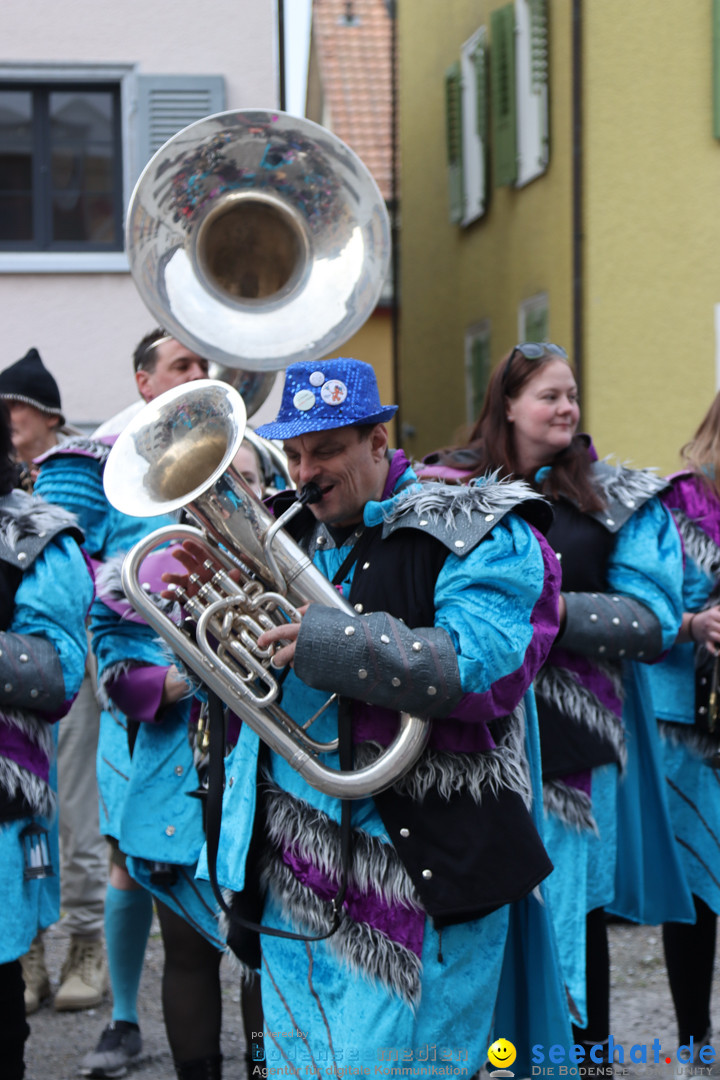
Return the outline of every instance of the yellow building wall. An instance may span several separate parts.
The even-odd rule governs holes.
[[[677,467],[677,449],[691,436],[715,393],[714,305],[720,303],[720,143],[712,137],[712,46],[711,3],[697,0],[667,0],[661,5],[624,0],[592,0],[583,4],[585,56],[584,116],[585,198],[585,414],[600,454],[612,451],[638,465],[655,465],[666,471]]]
[[[414,429],[416,435],[403,434],[403,445],[418,455],[455,439],[465,430],[466,402],[464,343],[466,329],[486,318],[491,321],[491,346],[494,363],[517,341],[519,303],[540,292],[548,292],[550,339],[570,346],[572,326],[572,268],[570,0],[549,0],[550,74],[550,164],[546,174],[521,189],[492,189],[485,217],[463,229],[449,222],[445,130],[444,76],[447,68],[460,57],[460,47],[482,23],[489,27],[490,12],[503,5],[496,0],[456,0],[438,5],[437,0],[398,0],[402,237],[400,382],[403,424]]]

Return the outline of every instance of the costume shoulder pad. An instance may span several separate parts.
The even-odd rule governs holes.
[[[36,464],[42,464],[51,459],[66,457],[85,457],[95,459],[103,468],[112,447],[99,441],[89,438],[78,436],[63,441],[36,459]]]
[[[524,481],[515,479],[498,479],[497,474],[480,477],[464,486],[452,486],[442,483],[432,482],[415,485],[403,491],[383,506],[383,538],[402,528],[413,528],[432,535],[446,546],[453,553],[461,557],[473,550],[509,512],[515,512],[541,531],[546,532],[552,520],[552,507]]]
[[[84,538],[74,516],[61,508],[17,489],[0,498],[0,560],[26,571],[41,552],[59,533],[68,532],[81,544]]]
[[[595,485],[606,500],[606,507],[602,510],[590,514],[611,533],[617,533],[636,511],[652,498],[665,490],[670,486],[667,479],[659,476],[651,469],[632,469],[622,465],[614,465],[606,461],[593,462],[592,471]]]

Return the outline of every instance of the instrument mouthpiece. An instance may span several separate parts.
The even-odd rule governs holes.
[[[321,500],[322,496],[322,492],[320,488],[316,483],[311,481],[305,485],[298,496],[298,501],[304,505],[315,503]]]

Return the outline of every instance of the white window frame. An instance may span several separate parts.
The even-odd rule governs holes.
[[[517,109],[517,176],[514,187],[520,188],[542,175],[547,169],[549,161],[548,77],[547,32],[543,41],[532,39],[532,25],[531,0],[515,0],[516,105]]]
[[[482,26],[461,46],[460,55],[461,75],[463,167],[463,214],[460,223],[464,227],[484,215],[486,206],[486,154],[483,142],[478,132],[477,99],[477,75],[475,57],[478,47],[485,47],[487,39],[486,26]]]
[[[526,326],[527,326],[528,316],[539,310],[545,310],[547,317],[548,334],[549,332],[549,300],[548,293],[544,291],[533,295],[520,303],[518,309],[518,334],[517,341],[521,343],[527,341]]]

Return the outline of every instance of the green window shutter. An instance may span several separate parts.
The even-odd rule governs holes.
[[[224,80],[222,76],[179,75],[149,76],[139,76],[138,83],[138,164],[141,171],[150,158],[169,138],[188,125],[225,108]]]
[[[488,129],[488,111],[489,107],[487,77],[487,48],[484,41],[479,41],[474,54],[476,80],[475,84],[476,92],[476,101],[477,133],[485,148],[487,147]]]
[[[534,93],[541,93],[548,85],[548,23],[547,0],[530,0],[531,69],[531,88]]]
[[[515,183],[517,176],[517,130],[515,64],[515,27],[514,4],[509,4],[491,13],[491,78],[493,134],[493,177],[495,186],[509,186]]]
[[[532,342],[540,342],[547,341],[548,329],[548,310],[547,306],[535,306],[527,310],[525,314],[525,341]]]
[[[462,109],[460,65],[457,61],[445,73],[446,131],[449,199],[449,214],[451,222],[458,223],[462,220],[464,205],[462,126]]]
[[[712,16],[713,24],[713,132],[715,138],[720,138],[720,0],[713,0]]]

